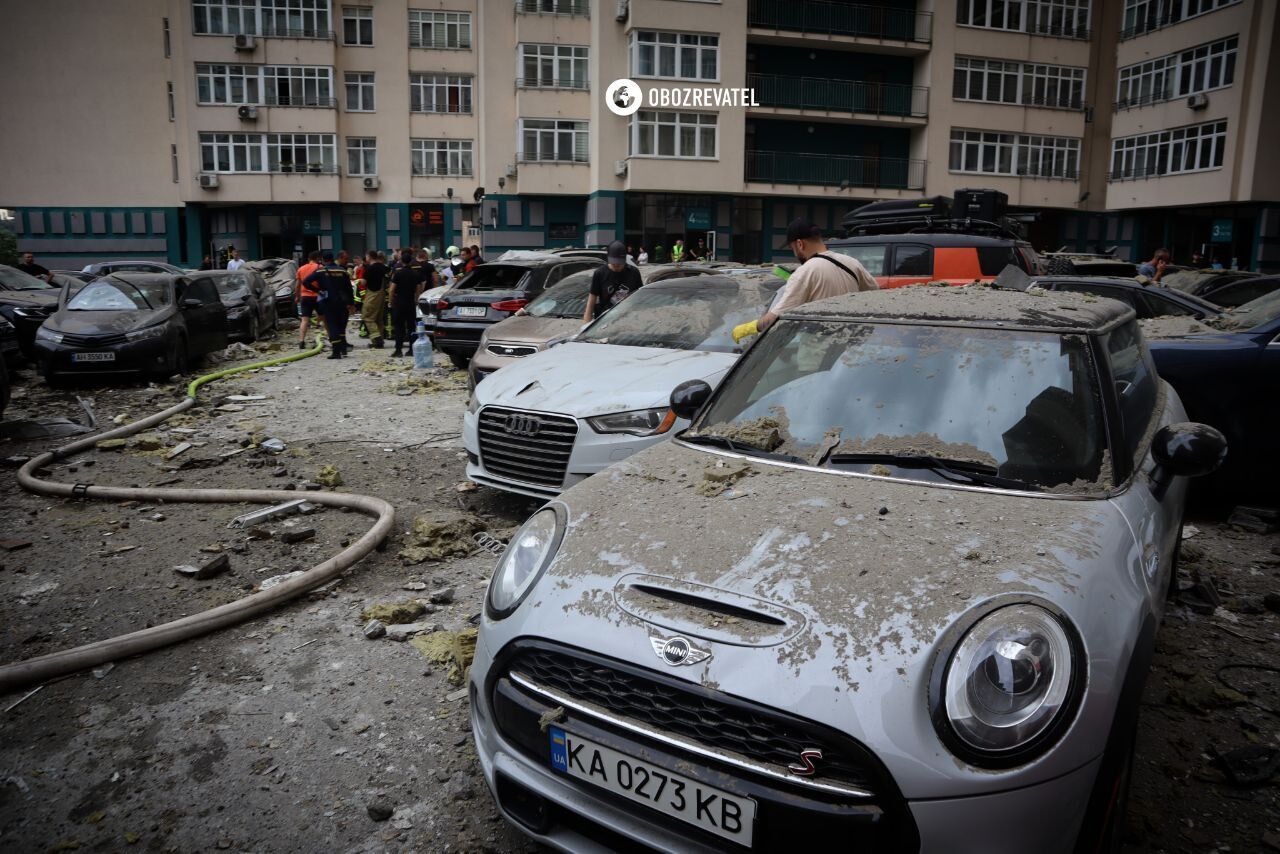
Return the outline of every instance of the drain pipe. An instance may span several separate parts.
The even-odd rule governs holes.
[[[318,492],[307,494],[307,501],[328,507],[347,508],[377,519],[371,528],[350,546],[295,578],[239,600],[157,626],[0,667],[0,693],[150,651],[231,626],[268,611],[334,579],[380,545],[390,533],[394,520],[394,506],[380,498],[355,494]],[[188,387],[187,397],[175,406],[107,432],[82,438],[31,459],[18,471],[18,484],[28,492],[65,498],[115,500],[156,500],[168,502],[273,504],[298,499],[298,492],[284,490],[136,488],[63,483],[43,479],[35,473],[52,462],[90,448],[105,439],[126,437],[157,425],[195,405],[198,389],[204,384],[245,371],[294,361],[324,352],[323,340],[315,348],[283,357],[220,371],[197,378]]]

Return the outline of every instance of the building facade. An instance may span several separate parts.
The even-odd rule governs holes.
[[[1116,250],[1133,259],[1168,244],[1180,261],[1199,249],[1245,268],[1280,270],[1280,170],[1261,145],[1280,116],[1277,4],[1260,0],[909,0],[876,4],[794,0],[136,0],[127,3],[0,0],[10,43],[0,62],[16,110],[0,141],[0,220],[51,267],[119,257],[155,258],[192,266],[232,244],[252,259],[321,250],[483,243],[485,250],[603,244],[615,238],[650,248],[714,241],[717,257],[750,262],[784,257],[784,224],[801,214],[834,231],[847,211],[869,201],[939,195],[974,186],[1001,189],[1017,211],[1036,213],[1028,232],[1038,249]],[[641,88],[751,89],[747,106],[644,106],[627,117],[609,111],[604,89],[622,77]]]

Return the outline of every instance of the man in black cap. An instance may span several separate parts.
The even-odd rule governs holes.
[[[879,285],[858,260],[850,257],[828,253],[820,229],[808,220],[797,218],[789,224],[786,237],[788,245],[802,264],[788,279],[786,284],[778,293],[770,307],[760,319],[736,326],[732,333],[735,342],[764,331],[772,325],[785,310],[811,302],[858,291],[877,289]]]
[[[319,293],[317,304],[325,320],[326,330],[334,350],[328,358],[337,359],[344,357],[351,348],[345,337],[348,316],[354,313],[355,308],[353,286],[346,268],[334,262],[334,252],[327,250],[322,255],[323,265],[308,276],[302,285]]]
[[[607,265],[598,267],[593,274],[583,319],[584,323],[588,323],[603,314],[642,287],[643,282],[637,269],[627,264],[625,244],[620,241],[613,241],[607,248]]]

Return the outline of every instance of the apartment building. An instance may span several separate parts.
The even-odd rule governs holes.
[[[0,221],[52,266],[105,257],[160,258],[187,265],[232,244],[252,258],[316,250],[482,243],[489,254],[510,248],[604,244],[615,238],[646,247],[713,239],[718,257],[747,261],[781,258],[785,222],[801,214],[834,231],[845,212],[869,201],[936,195],[978,185],[1002,190],[1016,211],[1036,214],[1028,233],[1040,249],[1111,247],[1132,258],[1169,244],[1180,258],[1204,243],[1228,263],[1280,270],[1280,171],[1261,149],[1280,107],[1277,4],[1263,0],[912,0],[877,3],[791,0],[138,0],[122,3],[0,0],[10,44],[0,62],[10,95],[12,124],[0,140]],[[650,88],[751,89],[749,106],[643,106],[627,117],[609,111],[604,88],[621,77]]]

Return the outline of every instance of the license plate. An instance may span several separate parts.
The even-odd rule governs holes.
[[[644,762],[555,727],[550,727],[551,765],[558,771],[590,783],[744,846],[751,846],[756,805],[753,800],[736,796]]]
[[[109,362],[115,360],[115,353],[111,352],[84,352],[80,353],[72,353],[72,362]]]
[[[469,306],[461,306],[457,308],[457,316],[462,317],[484,317],[488,311],[482,306],[473,307]]]

